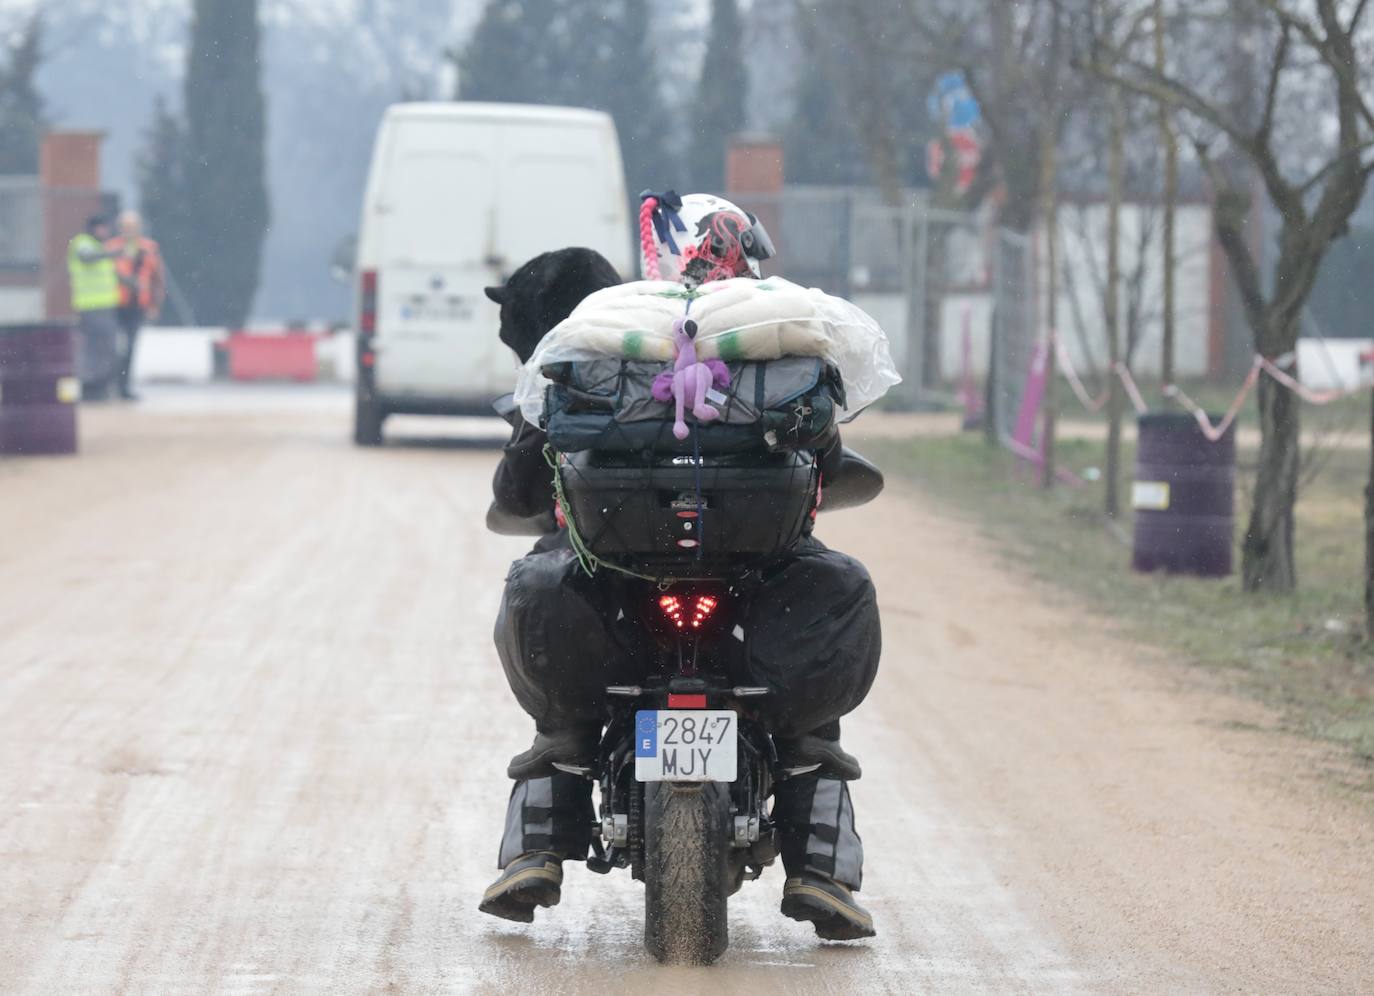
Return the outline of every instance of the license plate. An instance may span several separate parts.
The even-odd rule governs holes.
[[[683,710],[644,710],[636,712],[635,773],[637,781],[734,782],[737,776],[737,754],[736,715],[733,711]]]

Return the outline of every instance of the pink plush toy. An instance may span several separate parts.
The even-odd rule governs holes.
[[[728,386],[730,379],[729,369],[717,358],[698,363],[694,341],[698,326],[691,319],[683,318],[673,323],[676,354],[673,370],[663,372],[656,377],[652,386],[653,397],[662,402],[676,400],[676,414],[673,432],[677,439],[682,440],[688,436],[689,430],[685,420],[684,409],[688,399],[692,401],[692,413],[699,422],[708,422],[719,418],[719,412],[705,401],[708,389]]]

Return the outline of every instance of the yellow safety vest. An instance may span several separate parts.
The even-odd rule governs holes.
[[[68,265],[73,309],[79,312],[115,308],[119,302],[119,286],[114,259],[100,259],[88,263],[81,260],[79,253],[83,251],[103,251],[103,244],[91,234],[83,232],[72,239],[68,249]]]

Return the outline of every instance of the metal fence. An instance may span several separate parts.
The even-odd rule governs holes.
[[[951,400],[946,384],[956,379],[949,368],[959,355],[947,356],[953,335],[943,303],[952,294],[991,296],[994,259],[999,252],[994,231],[973,215],[932,209],[923,191],[905,191],[899,204],[888,203],[872,188],[792,186],[779,193],[731,195],[766,222],[780,253],[772,268],[796,282],[849,298],[874,314],[890,335],[894,358],[905,381],[896,398],[912,406]]]

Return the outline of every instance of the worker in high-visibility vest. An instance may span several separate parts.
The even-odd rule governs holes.
[[[103,216],[91,216],[84,229],[69,241],[67,256],[72,308],[77,313],[80,333],[80,368],[84,396],[98,399],[106,394],[115,372],[118,333],[115,314],[120,298],[118,277],[113,255],[103,244],[110,234],[108,222]]]
[[[141,235],[141,218],[136,211],[126,210],[120,214],[118,221],[119,233],[105,244],[112,253],[118,277],[120,298],[116,314],[119,327],[123,331],[119,371],[119,390],[124,399],[137,400],[129,383],[137,337],[144,320],[157,318],[165,296],[165,278],[158,243]]]

